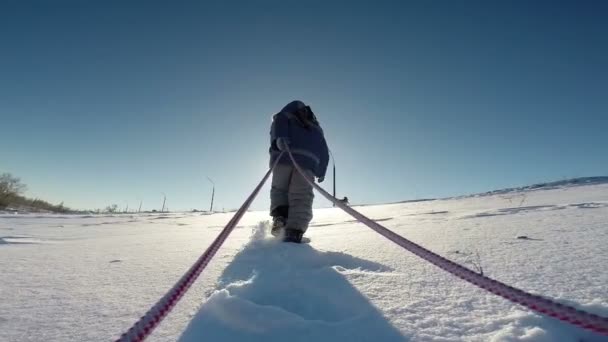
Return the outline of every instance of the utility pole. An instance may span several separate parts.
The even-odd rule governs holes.
[[[212,186],[212,194],[211,198],[210,213],[214,212],[213,211],[214,194],[215,192],[215,184],[211,178],[207,177],[207,179],[211,182]]]
[[[161,212],[164,212],[165,208],[166,198],[166,194],[164,193],[162,193],[164,197],[163,202],[163,203],[162,207]]]
[[[332,152],[328,149],[329,152],[332,159],[333,169],[333,196],[335,199],[336,195],[336,169],[335,160]],[[332,205],[335,207],[335,204]]]
[[[143,201],[144,200],[140,200],[140,204],[138,209],[138,213],[142,212],[141,211],[141,209]]]

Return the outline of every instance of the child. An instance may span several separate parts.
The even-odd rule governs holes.
[[[281,154],[288,147],[297,163],[301,167],[308,178],[312,180],[316,177],[319,183],[323,182],[329,159],[327,144],[322,130],[311,108],[300,101],[292,101],[283,108],[278,114],[274,115],[270,133],[271,138],[270,159],[271,166]],[[283,241],[300,243],[303,235],[306,231],[313,216],[312,207],[314,196],[312,187],[294,166],[286,151],[282,156],[273,172],[271,192],[271,215],[273,219],[273,224],[271,232],[274,236],[282,236]]]

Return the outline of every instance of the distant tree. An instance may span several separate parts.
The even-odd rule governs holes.
[[[22,183],[20,179],[11,175],[10,173],[4,173],[0,175],[0,207],[5,207],[10,203],[12,199],[20,194],[25,191],[26,185]]]
[[[26,185],[22,183],[20,179],[11,175],[10,173],[4,173],[0,175],[0,195],[17,195],[22,193],[26,189]]]
[[[68,209],[64,206],[64,202],[62,201],[61,203],[55,206],[55,210],[58,212],[66,212],[67,210]]]
[[[103,211],[110,213],[114,213],[118,211],[118,206],[117,204],[113,204],[109,206]]]

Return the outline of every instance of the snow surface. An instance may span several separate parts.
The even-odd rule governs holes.
[[[149,341],[286,341],[604,341],[608,339],[531,312],[450,275],[386,240],[338,209],[318,209],[308,233],[311,243],[299,245],[278,243],[267,236],[267,212],[249,212],[186,296],[154,332]],[[169,289],[207,247],[231,217],[232,213],[209,215],[176,213],[158,214],[91,216],[22,214],[0,214],[0,341],[106,341],[119,336]],[[377,220],[390,229],[442,255],[506,283],[607,317],[608,313],[608,184],[580,185],[441,200],[358,207],[361,212]]]

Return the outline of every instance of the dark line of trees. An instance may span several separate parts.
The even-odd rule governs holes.
[[[63,205],[63,202],[57,205],[54,205],[48,202],[38,199],[31,199],[22,195],[27,188],[27,186],[21,182],[19,178],[15,177],[9,173],[2,173],[0,176],[0,209],[5,209],[9,207],[32,210],[47,211],[62,213],[70,212],[71,210]]]

